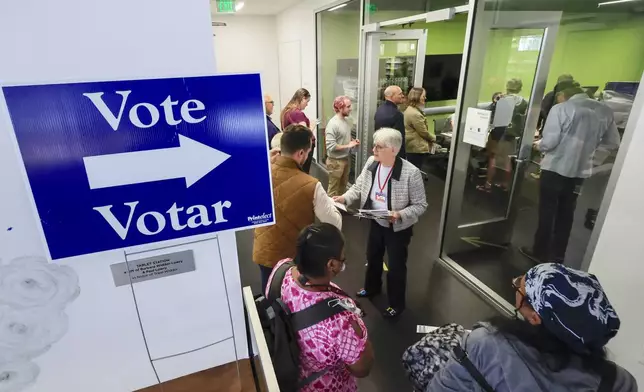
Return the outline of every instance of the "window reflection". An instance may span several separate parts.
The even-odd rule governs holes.
[[[443,254],[456,262],[494,291],[511,302],[515,294],[505,286],[508,279],[533,265],[535,260],[524,256],[534,249],[538,228],[544,217],[541,190],[552,184],[540,168],[549,153],[532,148],[533,142],[540,140],[550,112],[557,104],[562,105],[576,95],[607,108],[620,134],[624,132],[644,68],[641,37],[644,32],[644,16],[627,3],[598,9],[596,3],[587,5],[583,2],[564,1],[557,3],[506,1],[487,1],[484,11],[477,15],[474,25],[488,26],[472,38],[486,49],[470,62],[479,66],[468,69],[463,100],[469,106],[489,107],[497,117],[500,110],[489,105],[495,93],[500,92],[507,96],[507,81],[522,80],[522,90],[517,94],[529,102],[527,120],[521,133],[510,135],[504,130],[499,140],[513,136],[515,145],[494,151],[506,158],[501,165],[490,161],[489,148],[464,145],[460,136],[454,161],[455,173],[452,180]],[[581,156],[590,169],[578,183],[570,188],[575,203],[564,204],[560,210],[572,210],[565,228],[547,233],[550,238],[564,237],[565,241],[557,239],[541,256],[550,261],[561,261],[574,268],[580,268],[585,255],[618,149],[611,145],[593,146],[590,162],[572,146],[565,156]],[[576,82],[575,89],[561,87],[565,81]],[[546,47],[548,61],[537,67]],[[497,127],[491,122],[488,143]],[[490,169],[493,165],[494,177],[490,180]],[[547,23],[555,27],[546,32]],[[453,179],[460,176],[460,183]]]
[[[317,14],[318,50],[318,115],[321,122],[318,128],[317,142],[318,162],[324,164],[326,156],[325,137],[326,124],[335,115],[333,104],[335,97],[343,95],[349,97],[354,108],[350,119],[356,124],[358,101],[358,83],[360,24],[360,0],[353,0],[348,2],[342,8],[334,7]],[[354,178],[355,159],[352,157],[352,161],[350,180]]]

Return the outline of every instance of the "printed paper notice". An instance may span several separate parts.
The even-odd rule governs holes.
[[[116,287],[127,285],[149,280],[162,278],[188,272],[195,271],[195,261],[192,249],[178,252],[131,261],[114,264],[110,266],[112,271],[114,282]]]
[[[483,148],[486,144],[488,129],[491,117],[491,111],[482,109],[472,108],[468,108],[465,125],[465,130],[463,140],[466,143],[478,146]]]

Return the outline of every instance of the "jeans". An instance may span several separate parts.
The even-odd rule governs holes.
[[[329,175],[328,180],[328,188],[327,193],[330,197],[343,195],[346,191],[348,181],[350,165],[349,158],[338,159],[332,158],[327,158],[326,163]]]
[[[272,268],[259,265],[260,270],[262,294],[264,294],[265,293],[269,278],[272,272]]]
[[[583,178],[573,178],[565,177],[551,171],[543,170],[541,174],[540,185],[539,218],[538,227],[534,237],[533,254],[541,260],[548,260],[552,255],[555,260],[563,262],[573,223],[575,209],[580,187],[583,182]]]
[[[387,251],[388,257],[387,290],[390,307],[400,311],[404,309],[406,305],[406,291],[408,247],[412,236],[412,227],[411,227],[396,233],[391,227],[384,227],[372,220],[369,235],[367,249],[367,257],[368,263],[367,267],[364,287],[367,292],[371,294],[378,294],[381,290],[382,284],[383,260],[385,251]]]

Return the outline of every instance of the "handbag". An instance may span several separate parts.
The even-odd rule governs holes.
[[[455,324],[446,324],[427,334],[417,342],[404,351],[402,358],[402,364],[407,373],[409,379],[413,385],[416,391],[424,391],[435,374],[449,361],[454,347],[459,346],[466,331],[461,325]]]

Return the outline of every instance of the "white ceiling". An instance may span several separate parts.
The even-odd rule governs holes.
[[[211,13],[216,16],[237,15],[274,15],[303,0],[237,0],[237,2],[243,1],[245,3],[243,8],[239,12],[232,14],[220,14],[216,12],[216,0],[211,0]]]

